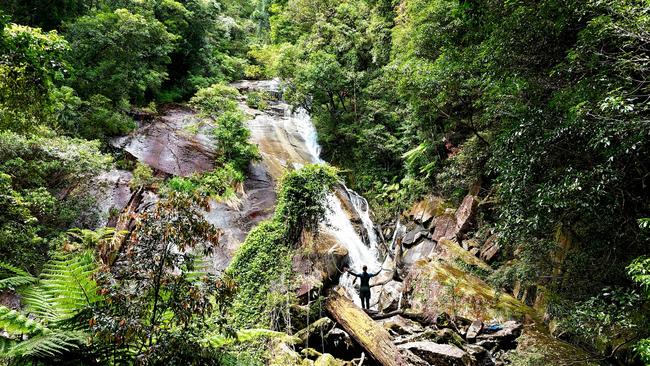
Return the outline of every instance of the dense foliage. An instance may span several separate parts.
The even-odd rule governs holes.
[[[0,328],[11,330],[1,346],[19,362],[39,363],[45,353],[120,362],[173,363],[186,356],[201,364],[220,362],[211,345],[229,343],[220,309],[229,300],[230,282],[201,272],[200,247],[216,237],[197,212],[210,198],[235,202],[250,162],[260,158],[236,101],[245,97],[226,83],[239,78],[283,78],[285,99],[313,115],[325,159],[338,166],[352,187],[367,195],[380,218],[391,218],[421,196],[433,194],[457,204],[470,190],[482,199],[477,237],[496,232],[502,251],[489,281],[509,292],[514,286],[544,289],[549,301],[548,315],[558,322],[557,334],[612,362],[650,361],[648,275],[650,196],[650,102],[650,7],[646,0],[543,0],[539,1],[459,0],[151,0],[0,0],[0,239],[1,283],[55,307],[46,313],[0,310]],[[93,257],[85,251],[69,253],[71,228],[94,248],[103,247],[102,231],[87,231],[98,223],[91,180],[111,164],[110,138],[128,133],[143,114],[156,112],[157,104],[184,101],[214,123],[215,171],[165,180],[150,167],[119,158],[133,172],[132,191],[151,190],[165,199],[141,219],[120,260],[125,273],[104,270],[98,278],[103,300],[61,305],[49,282],[52,271],[81,270],[89,287],[95,286]],[[275,216],[252,230],[227,272],[240,286],[228,316],[236,325],[268,326],[288,300],[278,297],[290,287],[291,256],[303,230],[317,231],[326,211],[323,203],[336,174],[325,166],[310,166],[287,174],[280,187]],[[245,96],[248,106],[262,110],[269,106],[269,95],[252,91]],[[63,330],[59,317],[70,321],[72,309],[89,324]],[[50,298],[34,297],[47,286]]]
[[[645,1],[553,0],[526,2],[436,0],[374,1],[274,1],[269,7],[271,45],[250,50],[262,73],[280,76],[288,81],[287,98],[313,113],[327,159],[345,168],[350,181],[390,213],[423,194],[435,193],[457,202],[474,186],[481,186],[479,194],[493,202],[482,210],[484,228],[496,231],[506,251],[502,260],[517,259],[498,270],[494,280],[509,289],[513,284],[542,285],[554,293],[553,316],[570,319],[585,309],[595,314],[604,309],[617,308],[623,317],[639,325],[638,308],[647,301],[638,295],[624,268],[637,256],[648,253],[648,236],[640,233],[636,220],[649,214],[648,168],[650,155],[648,31],[650,9]],[[585,346],[603,354],[606,348],[592,332]],[[598,298],[605,287],[620,288],[620,297]],[[566,329],[566,338],[579,337],[580,331]],[[604,341],[616,346],[624,337]],[[647,329],[634,329],[633,333],[643,334]],[[612,313],[611,322],[620,322]]]
[[[326,165],[308,165],[300,169],[286,173],[281,182],[278,194],[278,204],[272,218],[258,225],[250,232],[245,241],[237,251],[227,271],[239,287],[231,311],[234,323],[241,326],[253,326],[272,327],[271,318],[291,303],[292,284],[291,265],[293,255],[304,229],[317,234],[320,224],[324,222],[328,208],[325,197],[337,180],[336,170]]]

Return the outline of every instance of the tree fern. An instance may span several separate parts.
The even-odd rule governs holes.
[[[92,277],[96,267],[91,251],[74,254],[56,254],[45,266],[38,280],[32,278],[31,285],[19,290],[26,309],[21,312],[0,306],[0,328],[7,333],[8,337],[0,337],[0,349],[3,355],[14,358],[41,358],[62,354],[83,344],[87,337],[83,331],[67,329],[62,325],[87,307],[101,298],[97,293],[97,286]],[[9,270],[26,279],[28,274],[19,272],[9,266],[2,265],[1,267]],[[19,280],[12,283],[21,283]]]
[[[0,290],[15,290],[23,286],[31,284],[36,282],[38,280],[36,278],[27,272],[17,267],[13,266],[9,264],[0,262]]]

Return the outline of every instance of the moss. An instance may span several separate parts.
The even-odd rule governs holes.
[[[476,276],[466,272],[452,264],[441,260],[429,262],[416,262],[415,272],[409,280],[413,291],[414,305],[424,312],[433,314],[443,312],[458,315],[469,318],[488,320],[506,320],[512,318],[537,318],[536,312],[510,295],[496,291],[485,282]]]
[[[226,272],[237,282],[238,290],[231,311],[235,325],[244,326],[268,326],[270,321],[268,310],[271,286],[282,278],[286,279],[291,270],[291,259],[292,251],[285,241],[286,228],[280,223],[270,220],[260,224],[250,232],[246,240],[235,254],[233,259]]]
[[[470,266],[474,266],[479,268],[482,270],[490,272],[493,270],[489,265],[466,250],[465,250],[455,242],[447,239],[441,239],[438,243],[438,248],[443,248],[448,255],[453,258],[460,260]]]
[[[590,366],[599,364],[592,361],[590,355],[581,349],[560,340],[554,338],[541,326],[536,324],[531,326],[525,327],[522,335],[518,340],[518,345],[515,351],[508,354],[507,359],[515,366],[536,366],[549,365],[566,366],[571,365]]]
[[[324,165],[308,165],[301,169],[287,173],[281,181],[278,202],[274,215],[271,219],[260,224],[250,232],[245,241],[237,251],[225,273],[235,280],[238,290],[230,310],[231,321],[237,326],[246,327],[272,327],[275,319],[281,319],[290,312],[290,308],[296,301],[292,288],[293,275],[291,265],[300,234],[306,229],[316,233],[320,223],[324,220],[326,212],[325,199],[330,188],[336,181],[335,169]]]
[[[338,366],[342,365],[342,363],[336,359],[330,354],[326,354],[328,353],[322,355],[315,361],[314,366]]]

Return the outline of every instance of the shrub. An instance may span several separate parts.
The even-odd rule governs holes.
[[[236,89],[223,84],[214,84],[209,87],[200,89],[190,101],[191,105],[199,110],[203,115],[215,118],[220,114],[226,112],[233,112],[237,110],[237,104],[236,99],[239,95],[239,93]]]
[[[253,91],[247,94],[246,103],[249,107],[261,110],[264,110],[268,108],[268,102],[271,98],[270,94],[264,91],[261,92]]]
[[[247,170],[249,163],[253,160],[257,160],[260,156],[257,147],[249,142],[250,132],[244,123],[246,119],[245,115],[239,111],[226,111],[216,119],[216,127],[213,131],[213,135],[216,140],[216,146],[217,162],[224,165],[231,164],[238,171],[243,172]]]

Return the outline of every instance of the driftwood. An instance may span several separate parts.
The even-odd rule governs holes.
[[[368,354],[382,366],[399,366],[406,365],[406,363],[396,347],[393,343],[387,331],[381,326],[373,321],[365,312],[344,296],[332,290],[326,301],[326,308],[329,313],[337,322]]]

